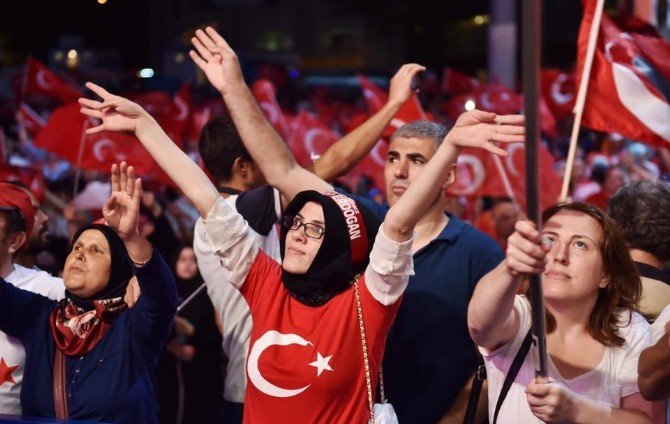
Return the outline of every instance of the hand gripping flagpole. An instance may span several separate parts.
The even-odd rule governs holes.
[[[560,197],[561,201],[567,201],[569,183],[571,178],[579,130],[581,124],[583,112],[595,51],[604,5],[604,0],[597,0],[590,30],[586,54],[574,109],[575,116],[574,120],[562,187]],[[586,13],[586,9],[593,2],[585,2],[584,9],[584,13]]]
[[[538,145],[540,138],[539,101],[540,88],[539,83],[540,49],[542,40],[541,33],[541,5],[540,0],[524,0],[522,12],[523,25],[522,38],[522,62],[524,103],[526,132],[526,200],[528,219],[536,223],[538,231],[541,227],[539,208]],[[539,275],[530,274],[530,301],[532,309],[532,320],[533,354],[535,361],[535,371],[536,377],[547,378],[546,322],[542,289]]]

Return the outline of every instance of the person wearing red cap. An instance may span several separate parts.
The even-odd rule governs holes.
[[[25,190],[14,184],[0,181],[0,277],[15,286],[44,296],[54,300],[61,300],[64,296],[64,285],[61,279],[52,276],[46,272],[21,266],[15,262],[16,255],[25,245],[33,229],[36,216],[36,211],[31,198]],[[0,332],[0,414],[15,415],[21,415],[20,394],[23,378],[25,358],[25,350],[21,343],[16,339],[9,336],[4,332]]]

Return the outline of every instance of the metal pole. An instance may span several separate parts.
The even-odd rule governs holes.
[[[523,29],[522,36],[522,60],[524,103],[526,128],[526,199],[528,219],[536,223],[538,230],[541,225],[540,218],[538,153],[538,144],[540,140],[539,98],[540,92],[539,78],[541,45],[542,41],[541,28],[541,5],[540,0],[524,0],[522,12]],[[532,330],[536,377],[547,377],[546,325],[543,296],[540,275],[530,274],[530,301],[532,308]]]

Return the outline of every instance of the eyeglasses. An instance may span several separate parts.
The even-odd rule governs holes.
[[[283,219],[283,225],[290,230],[298,230],[302,225],[304,233],[306,236],[316,240],[320,239],[324,236],[325,228],[321,225],[309,222],[305,223],[302,219],[297,216],[285,216]]]

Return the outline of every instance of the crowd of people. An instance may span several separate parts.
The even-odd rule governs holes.
[[[89,81],[86,86],[94,96],[79,99],[81,113],[97,120],[85,133],[126,132],[135,135],[174,185],[157,188],[137,177],[132,161],[110,164],[110,173],[78,176],[88,183],[74,196],[63,163],[49,157],[44,163],[48,183],[42,200],[26,185],[13,180],[0,182],[0,415],[107,422],[222,423],[309,422],[388,422],[431,423],[482,422],[666,422],[666,402],[670,392],[670,326],[670,186],[663,180],[670,171],[670,151],[660,148],[655,158],[650,148],[614,134],[583,141],[572,172],[570,199],[545,209],[540,229],[527,219],[515,198],[468,199],[450,196],[447,189],[457,180],[456,161],[464,147],[507,157],[504,145],[524,142],[524,117],[476,110],[462,113],[449,128],[435,121],[419,120],[401,126],[390,136],[384,174],[384,203],[376,202],[380,190],[353,190],[338,180],[373,149],[402,105],[414,94],[413,79],[426,68],[406,63],[391,80],[387,104],[304,168],[265,115],[243,77],[237,54],[210,26],[193,34],[190,57],[219,95],[227,113],[210,119],[200,133],[196,152],[183,151],[144,107]],[[541,275],[546,311],[548,379],[535,378],[527,275]],[[488,379],[487,394],[478,395],[475,385]],[[554,154],[562,149],[556,140],[548,145]],[[26,149],[24,157],[44,154]]]

